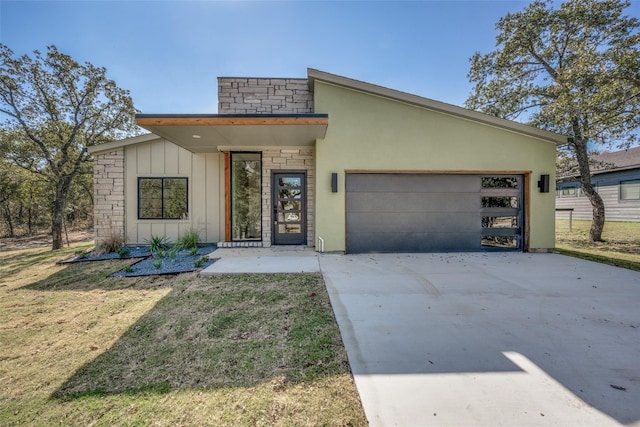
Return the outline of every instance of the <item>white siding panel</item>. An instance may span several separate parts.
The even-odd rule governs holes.
[[[203,242],[214,243],[222,240],[224,227],[224,184],[223,155],[218,153],[194,154],[170,142],[159,139],[127,147],[125,151],[125,193],[126,239],[128,244],[143,244],[153,236],[165,236],[174,241],[191,229],[197,230]],[[188,177],[188,199],[189,218],[185,220],[139,220],[137,216],[138,202],[138,177]]]
[[[125,238],[126,242],[138,242],[137,205],[137,187],[138,151],[136,146],[128,146],[125,150]]]
[[[130,148],[137,150],[137,168],[136,172],[138,176],[150,175],[151,171],[151,157],[150,152],[151,148],[150,144],[141,144]]]
[[[176,145],[169,142],[165,142],[164,147],[164,161],[165,167],[164,174],[168,176],[177,176],[179,173],[179,147]]]
[[[179,161],[179,168],[178,173],[182,175],[188,174],[191,170],[192,166],[192,157],[196,157],[191,153],[184,149],[179,149],[178,153]]]
[[[206,200],[209,195],[207,191],[206,172],[206,156],[202,154],[192,155],[192,184],[190,187],[190,216],[193,228],[198,232],[203,240],[210,241],[207,232],[207,225],[206,221],[207,217],[206,204]]]
[[[165,170],[164,141],[157,141],[150,144],[150,160],[151,168],[150,173],[154,175],[161,175],[165,174]]]
[[[224,218],[220,216],[221,208],[224,212],[224,178],[220,181],[220,170],[224,171],[223,160],[223,155],[219,154],[206,154],[206,178],[205,176],[207,200],[206,198],[206,233],[208,238],[215,242],[224,240],[223,229],[224,231]]]

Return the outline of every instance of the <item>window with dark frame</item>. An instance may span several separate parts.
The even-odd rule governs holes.
[[[140,177],[138,180],[138,219],[186,219],[188,212],[188,178],[168,178]]]
[[[620,200],[640,200],[640,180],[631,180],[627,181],[620,181]]]

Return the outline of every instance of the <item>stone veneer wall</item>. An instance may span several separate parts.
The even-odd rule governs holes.
[[[96,154],[94,158],[94,227],[95,243],[97,248],[104,241],[112,237],[125,238],[125,205],[124,182],[124,148],[119,148],[112,151]]]
[[[289,171],[306,171],[306,187],[307,191],[306,195],[307,207],[307,246],[311,247],[315,246],[314,237],[313,220],[314,202],[314,163],[313,159],[314,151],[312,147],[277,149],[266,149],[262,151],[262,238],[264,247],[270,247],[272,240],[272,171],[282,170]]]
[[[308,114],[314,112],[313,97],[309,89],[307,79],[273,78],[244,78],[218,77],[218,114]]]

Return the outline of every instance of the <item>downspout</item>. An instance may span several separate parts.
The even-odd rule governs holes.
[[[321,254],[322,253],[324,253],[324,239],[322,237],[318,236],[318,240]]]

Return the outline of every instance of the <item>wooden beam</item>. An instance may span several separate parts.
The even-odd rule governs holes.
[[[265,125],[269,126],[286,125],[328,125],[328,117],[138,117],[135,122],[140,126],[222,126]]]
[[[232,237],[231,228],[231,161],[230,152],[224,152],[224,199],[225,207],[224,205],[225,237],[225,242],[230,242]]]

